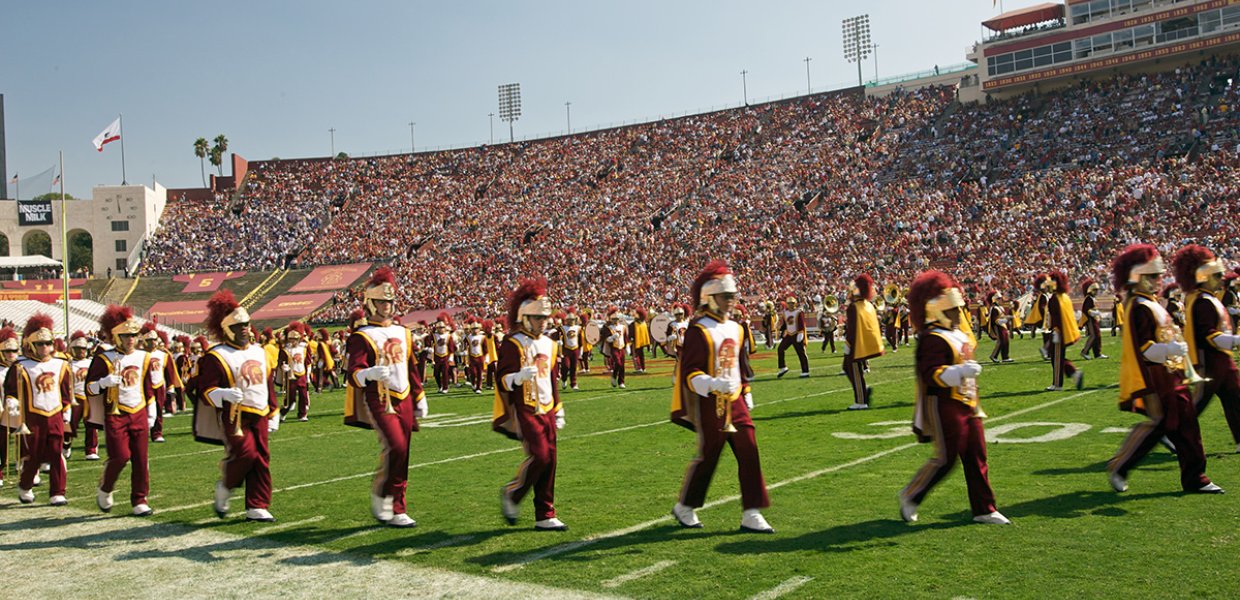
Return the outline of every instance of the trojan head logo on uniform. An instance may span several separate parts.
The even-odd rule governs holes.
[[[403,363],[405,359],[404,350],[404,346],[402,340],[395,338],[390,338],[384,343],[383,350],[383,354],[389,364],[394,365]]]
[[[734,339],[729,338],[722,341],[720,346],[718,358],[718,365],[720,374],[729,373],[736,366],[737,344]]]
[[[150,363],[150,371],[157,372],[162,370],[162,363],[160,359],[152,356]]]
[[[122,385],[124,387],[133,387],[138,385],[141,379],[139,366],[125,366],[121,373]]]
[[[264,383],[263,366],[259,361],[253,360],[247,360],[241,365],[240,372],[241,385],[244,387],[250,387],[259,385]]]
[[[52,373],[43,372],[45,373],[40,373],[36,379],[35,384],[37,391],[44,393],[52,392],[55,387],[55,375]]]
[[[549,376],[549,357],[545,354],[537,354],[534,359],[535,364],[537,367],[538,375],[541,379]]]
[[[76,381],[85,381],[88,372],[88,368],[80,368],[75,370],[73,374]]]

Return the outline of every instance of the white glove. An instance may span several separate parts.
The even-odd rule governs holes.
[[[1187,344],[1183,342],[1174,342],[1155,343],[1145,350],[1143,355],[1148,361],[1161,364],[1165,362],[1169,357],[1176,356],[1186,356],[1188,351]]]
[[[536,366],[527,366],[515,373],[511,374],[513,381],[513,386],[522,385],[537,376],[538,370]]]
[[[795,339],[797,343],[799,343],[803,342],[804,338],[804,334],[802,333],[798,333]]]
[[[428,414],[428,404],[426,398],[422,398],[416,403],[414,411],[414,416],[419,419],[426,418]]]
[[[286,373],[290,372],[291,368],[289,364],[288,363],[284,363],[283,365],[282,363],[282,371]]]
[[[732,395],[739,391],[741,383],[737,380],[715,377],[717,378],[709,378],[708,384],[710,392],[715,392],[727,395]]]
[[[153,428],[157,420],[158,412],[157,414],[158,408],[156,404],[152,402],[147,407],[147,415],[148,429]]]
[[[243,398],[243,392],[238,388],[218,388],[207,393],[207,397],[211,404],[217,408],[223,408],[223,402],[239,403]]]
[[[846,342],[842,342],[841,347],[842,345],[842,353],[845,354],[850,354],[850,347],[848,343]]]
[[[97,385],[101,388],[109,388],[116,387],[122,384],[123,380],[119,375],[110,374],[98,380]]]
[[[1060,332],[1056,330],[1052,332],[1052,342],[1057,344],[1061,343],[1062,338]]]
[[[280,411],[276,409],[268,418],[268,424],[267,429],[269,433],[272,432],[278,431],[281,422]]]
[[[391,367],[387,366],[376,366],[367,368],[358,371],[358,378],[364,381],[377,381],[387,379],[391,373]]]
[[[559,409],[555,416],[555,425],[557,430],[563,429],[566,423],[563,408]]]
[[[974,361],[965,361],[964,363],[947,367],[939,376],[944,383],[951,387],[959,387],[965,378],[975,377],[980,374],[982,369],[980,364]]]
[[[1240,308],[1234,307],[1229,307],[1228,306],[1227,311],[1231,316],[1240,316]]]
[[[612,343],[615,338],[615,336],[613,334],[612,336],[609,336],[604,340],[608,343]]]
[[[1222,350],[1229,351],[1234,349],[1238,346],[1240,346],[1240,335],[1236,335],[1221,333],[1213,338],[1213,343]]]
[[[15,418],[20,417],[21,411],[19,402],[16,398],[8,397],[5,404],[9,416]]]
[[[753,398],[751,393],[746,393],[742,396],[746,405],[747,409],[752,410],[754,406]]]

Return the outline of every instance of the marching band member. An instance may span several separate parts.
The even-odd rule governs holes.
[[[482,323],[482,331],[484,336],[485,358],[485,377],[487,389],[494,389],[494,378],[498,356],[498,347],[499,341],[496,334],[495,323],[492,319],[485,319]]]
[[[1033,329],[1035,340],[1040,329],[1043,341],[1040,351],[1043,360],[1050,361],[1051,343],[1051,336],[1049,332],[1049,321],[1046,315],[1046,308],[1049,301],[1049,291],[1054,285],[1048,274],[1042,273],[1035,277],[1033,285],[1034,300],[1031,305],[1029,314],[1025,319],[1025,324]]]
[[[650,347],[651,343],[648,321],[648,312],[642,307],[636,307],[634,311],[635,318],[628,326],[628,334],[635,373],[645,373],[645,348]]]
[[[4,380],[14,361],[18,358],[20,347],[17,337],[17,333],[10,327],[0,328],[0,383]],[[9,448],[14,442],[21,443],[17,436],[15,427],[9,427],[20,418],[20,406],[14,407],[18,410],[10,410],[11,406],[6,401],[4,409],[6,411],[4,444],[0,449],[0,488],[4,483],[4,479],[9,463]]]
[[[402,325],[393,322],[396,295],[395,275],[389,267],[383,266],[376,270],[366,285],[363,297],[367,323],[350,335],[348,342],[348,381],[354,393],[363,396],[381,447],[379,466],[371,486],[371,508],[373,517],[391,527],[403,528],[414,527],[418,523],[407,514],[406,496],[411,435],[419,430],[418,419],[427,415],[427,401],[421,383],[414,373],[417,359],[413,352],[412,333]]]
[[[160,348],[160,336],[153,323],[147,321],[139,332],[140,346],[150,357],[150,372],[154,394],[152,403],[147,407],[154,415],[150,436],[152,442],[163,443],[163,419],[166,413],[169,417],[167,389],[183,385],[168,352]]]
[[[521,280],[518,287],[509,295],[507,317],[511,332],[500,345],[492,426],[493,430],[521,442],[526,455],[513,480],[500,488],[501,513],[510,525],[516,524],[521,501],[530,490],[534,492],[535,530],[567,531],[567,525],[557,518],[554,505],[555,475],[558,462],[556,446],[557,431],[565,426],[565,418],[556,383],[559,362],[556,356],[557,345],[543,333],[545,324],[551,313],[545,279]]]
[[[1163,260],[1153,245],[1137,244],[1127,247],[1111,264],[1115,290],[1124,290],[1126,324],[1122,331],[1119,407],[1121,411],[1142,413],[1149,419],[1136,424],[1108,464],[1109,483],[1116,492],[1126,491],[1128,474],[1164,435],[1176,446],[1182,487],[1186,492],[1205,493],[1222,493],[1223,489],[1213,483],[1205,474],[1206,461],[1195,408],[1185,382],[1185,368],[1190,346],[1177,338],[1176,330],[1169,314],[1157,301],[1161,277],[1165,270]]]
[[[875,294],[874,282],[868,274],[861,274],[852,281],[849,288],[849,305],[846,310],[845,335],[843,369],[853,388],[854,402],[848,410],[863,410],[869,408],[873,389],[866,384],[864,361],[883,355],[884,349],[876,309],[872,301]]]
[[[934,441],[935,453],[899,494],[900,514],[907,523],[917,521],[917,508],[929,493],[954,467],[958,458],[963,468],[974,522],[990,524],[1011,524],[996,508],[994,495],[989,482],[984,428],[981,420],[976,380],[983,368],[972,358],[976,343],[959,327],[962,315],[968,306],[957,283],[947,274],[937,271],[926,271],[916,277],[909,292],[910,317],[921,326],[916,351],[917,401],[914,420],[914,431],[921,442]]]
[[[454,354],[450,357],[448,365],[449,373],[448,379],[458,387],[460,387],[465,384],[461,380],[462,373],[468,376],[468,353],[469,351],[466,338],[467,334],[466,330],[468,326],[464,324],[461,326],[455,327],[451,333],[455,350]]]
[[[744,305],[737,303],[733,306],[732,313],[736,322],[741,326],[742,331],[741,338],[742,342],[741,347],[741,353],[748,357],[750,357],[757,352],[748,313]],[[755,377],[751,362],[751,358],[748,358],[741,364],[743,377],[750,381]]]
[[[84,448],[87,460],[98,460],[98,432],[100,428],[87,421],[90,409],[85,390],[86,378],[91,361],[91,353],[90,342],[85,332],[78,330],[70,336],[69,348],[70,354],[70,369],[73,375],[74,403],[72,407],[71,431],[65,438],[65,459],[69,458],[70,444],[78,429],[85,423]],[[89,458],[92,453],[94,458]]]
[[[628,345],[627,340],[627,327],[621,323],[621,313],[617,307],[611,306],[608,311],[607,336],[603,339],[606,345],[608,361],[612,369],[611,386],[625,388],[625,355]]]
[[[564,361],[566,366],[560,374],[562,388],[566,385],[571,385],[571,389],[578,390],[577,378],[578,366],[581,360],[581,350],[583,343],[583,332],[575,306],[567,309],[561,337],[564,353]]]
[[[425,382],[425,368],[431,354],[431,348],[433,341],[427,322],[420,319],[413,327],[413,341],[416,360],[415,373],[420,382]],[[352,314],[349,321],[354,324],[350,329],[350,333],[366,323],[364,311],[357,309]],[[343,358],[336,363],[343,366]]]
[[[1233,322],[1240,320],[1240,297],[1235,288],[1237,285],[1237,279],[1240,279],[1240,269],[1237,269],[1227,272],[1223,276],[1223,292],[1221,298],[1222,303]]]
[[[1181,291],[1176,283],[1169,283],[1163,290],[1162,294],[1165,301],[1166,308],[1176,326],[1183,328],[1184,324],[1184,306],[1182,302],[1182,295]]]
[[[298,321],[292,321],[285,328],[286,341],[280,349],[279,361],[281,370],[285,377],[285,399],[282,411],[282,416],[291,411],[295,403],[297,408],[298,420],[302,422],[308,421],[310,363],[312,359],[306,339],[310,336],[308,327]]]
[[[1005,310],[1002,304],[1003,297],[1000,291],[993,290],[985,296],[987,312],[988,333],[996,342],[990,356],[991,363],[999,363],[1001,358],[1002,362],[1013,362],[1009,355],[1010,351],[1010,342],[1009,317],[1005,315]]]
[[[908,346],[910,342],[910,332],[911,328],[910,323],[911,312],[907,298],[907,293],[903,293],[898,301],[896,310],[897,316],[897,343],[902,340],[904,345]]]
[[[733,274],[724,261],[712,261],[695,279],[691,288],[691,297],[697,309],[676,366],[676,378],[671,408],[671,422],[697,432],[697,455],[689,464],[679,498],[672,510],[673,517],[685,528],[702,528],[695,510],[702,507],[723,446],[730,446],[737,461],[743,508],[740,527],[743,532],[775,533],[760,512],[771,504],[761,469],[754,424],[749,413],[753,403],[749,380],[745,375],[748,356],[743,350],[743,328],[729,317],[739,292]]]
[[[21,436],[22,457],[18,487],[18,497],[21,503],[27,504],[35,501],[33,489],[41,463],[50,464],[49,503],[53,506],[66,506],[67,473],[63,451],[65,428],[64,413],[73,402],[72,374],[67,360],[53,356],[54,335],[52,331],[53,323],[52,318],[39,312],[28,319],[21,339],[25,355],[16,359],[7,370],[3,385],[5,401],[11,415],[16,407],[29,434]]]
[[[1125,319],[1123,304],[1123,290],[1115,290],[1112,308],[1112,319],[1111,336],[1115,337],[1118,330],[1123,327]]]
[[[838,325],[838,301],[834,294],[827,297],[818,315],[819,330],[822,336],[822,343],[821,352],[825,352],[829,344],[832,354],[836,353],[835,339],[835,335]]]
[[[271,522],[276,520],[269,510],[272,496],[269,432],[277,427],[280,413],[274,387],[274,378],[264,349],[252,342],[253,332],[248,311],[239,304],[230,290],[224,289],[214,294],[207,303],[208,314],[204,326],[217,343],[199,360],[197,381],[200,397],[222,413],[226,454],[221,464],[222,477],[215,484],[213,508],[219,518],[226,518],[233,490],[245,485],[246,521]]]
[[[581,353],[580,362],[582,366],[581,372],[590,373],[589,364],[592,357],[593,347],[589,340],[585,338],[583,330],[581,349]],[[591,322],[592,313],[589,308],[583,308],[579,311],[580,321],[583,327],[587,324]]]
[[[768,299],[765,303],[761,304],[763,320],[763,329],[765,340],[765,348],[770,349],[775,347],[774,337],[779,324],[779,316],[774,302]]]
[[[1052,350],[1052,385],[1047,387],[1046,391],[1058,391],[1063,389],[1064,376],[1070,377],[1078,391],[1083,385],[1083,372],[1079,371],[1066,357],[1066,349],[1080,339],[1080,331],[1077,326],[1072,303],[1068,295],[1069,286],[1067,276],[1061,271],[1052,271],[1049,275],[1050,287],[1052,293],[1044,312],[1044,327],[1051,332]]]
[[[105,442],[108,456],[96,496],[97,506],[106,513],[114,506],[112,492],[120,474],[128,462],[131,467],[131,503],[134,516],[148,516],[154,513],[146,501],[149,493],[148,438],[151,423],[148,418],[148,406],[154,397],[153,381],[150,372],[150,358],[147,352],[136,348],[141,327],[128,307],[109,305],[100,319],[100,335],[111,340],[113,347],[96,354],[88,370],[86,388],[87,395],[105,395],[104,410]]]
[[[1223,291],[1225,266],[1209,249],[1191,243],[1179,250],[1172,259],[1174,274],[1180,288],[1187,293],[1184,336],[1189,348],[1189,356],[1197,372],[1207,380],[1191,389],[1197,415],[1201,414],[1214,396],[1218,396],[1234,442],[1240,453],[1240,374],[1233,359],[1232,350],[1240,346],[1240,336],[1235,335],[1233,321],[1218,296]]]
[[[797,355],[801,369],[799,378],[806,378],[810,376],[808,361],[805,351],[807,331],[805,317],[795,296],[790,295],[787,299],[786,309],[782,315],[785,326],[782,338],[777,348],[778,362],[778,369],[777,378],[782,378],[789,370],[786,365],[785,354],[788,347],[793,347]]]
[[[1101,336],[1100,313],[1097,309],[1096,302],[1096,296],[1101,287],[1094,281],[1088,278],[1081,282],[1081,289],[1084,297],[1081,308],[1081,315],[1078,328],[1086,334],[1086,341],[1081,352],[1082,359],[1091,360],[1089,353],[1093,354],[1092,358],[1109,358],[1101,352]]]
[[[439,393],[446,394],[449,390],[451,371],[450,363],[456,350],[456,344],[450,331],[452,326],[451,316],[446,312],[440,312],[434,325],[433,344],[434,359],[433,366],[433,372],[437,385]]]
[[[667,354],[671,357],[677,357],[681,348],[684,343],[684,336],[690,323],[686,314],[692,309],[683,303],[677,303],[673,305],[672,316],[672,321],[669,323],[667,333]]]
[[[330,336],[325,328],[319,328],[318,333],[319,340],[318,351],[318,363],[320,371],[319,388],[327,388],[329,380],[331,384],[330,389],[340,389],[340,384],[336,374],[337,361],[336,357],[340,355],[342,346],[339,341]]]
[[[467,378],[472,386],[475,394],[482,394],[482,381],[485,370],[486,348],[486,338],[482,332],[480,322],[471,317],[467,324],[466,340],[468,347],[468,365]]]

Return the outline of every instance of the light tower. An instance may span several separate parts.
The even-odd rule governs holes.
[[[521,115],[520,83],[511,83],[509,84],[502,84],[498,86],[499,115],[501,120],[509,123],[510,131],[510,142],[516,141],[513,131],[513,124]]]
[[[873,49],[871,42],[869,18],[868,13],[859,16],[843,19],[842,24],[844,58],[848,62],[856,62],[858,71],[858,84],[863,86],[862,73],[862,61],[869,56]]]

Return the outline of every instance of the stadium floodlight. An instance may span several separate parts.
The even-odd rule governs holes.
[[[842,33],[844,57],[847,62],[856,62],[858,71],[858,85],[863,85],[861,69],[861,62],[870,55],[873,50],[870,33],[869,14],[864,14],[859,16],[849,18],[842,20]]]
[[[510,84],[502,84],[498,86],[499,108],[498,113],[501,119],[509,123],[510,129],[510,142],[515,141],[513,130],[513,124],[521,115],[520,83],[512,83]]]

